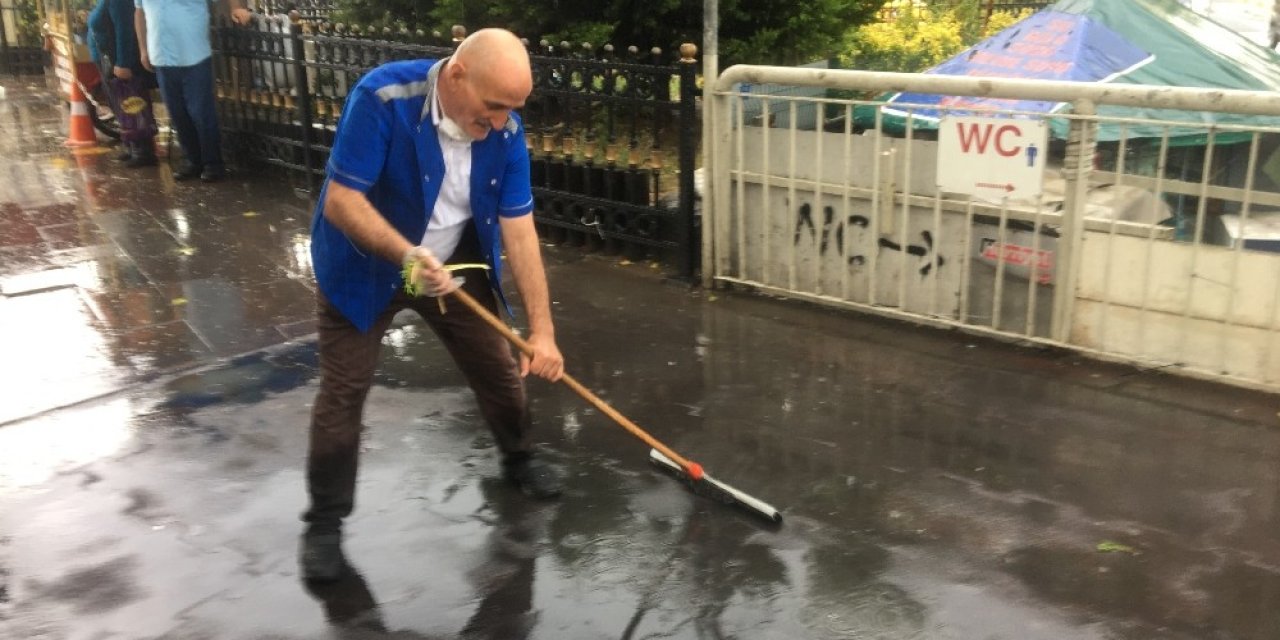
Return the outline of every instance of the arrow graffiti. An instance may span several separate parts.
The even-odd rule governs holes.
[[[934,261],[930,256],[934,251],[933,235],[927,230],[920,233],[925,246],[917,245],[908,245],[905,249],[907,254],[923,258],[928,258],[923,266],[918,271],[923,276],[928,276],[933,267]],[[902,246],[886,238],[881,238],[878,243],[880,247],[896,251],[904,251]],[[944,256],[936,255],[936,263],[940,269],[946,262]]]

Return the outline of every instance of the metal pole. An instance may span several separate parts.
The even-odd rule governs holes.
[[[717,91],[731,91],[736,83],[770,83],[829,89],[850,89],[860,91],[922,93],[1060,102],[1074,102],[1084,99],[1100,104],[1174,110],[1223,112],[1245,115],[1280,115],[1280,92],[1159,86],[1130,85],[1072,81],[1068,82],[1014,78],[985,78],[829,69],[734,65],[716,77],[708,79]]]
[[[680,120],[679,159],[679,229],[678,234],[680,246],[678,260],[680,277],[691,281],[696,273],[699,253],[694,211],[694,172],[696,168],[696,143],[693,138],[697,125],[696,88],[695,83],[697,46],[686,42],[680,47],[681,57],[679,66],[680,88],[679,116]]]
[[[12,71],[15,76],[17,65],[12,61],[9,43],[9,30],[11,22],[16,22],[15,8],[10,0],[3,0],[0,4],[0,36],[0,73],[7,73]]]
[[[302,162],[304,170],[304,186],[309,193],[313,191],[314,179],[312,168],[312,142],[313,132],[311,95],[305,57],[304,41],[302,37],[303,29],[299,14],[295,11],[291,12],[289,29],[291,48],[290,56],[293,64],[295,79],[294,84],[296,109],[301,128]]]
[[[714,170],[718,169],[713,162],[715,113],[714,104],[714,89],[718,75],[718,0],[704,0],[703,39],[702,147],[703,167],[702,208],[702,286],[709,289],[719,268],[715,260],[714,243],[720,226],[725,223],[719,220],[716,211]]]
[[[1089,175],[1092,171],[1096,144],[1096,105],[1092,100],[1084,99],[1076,102],[1071,110],[1075,117],[1070,122],[1063,170],[1066,182],[1064,206],[1062,213],[1061,236],[1059,240],[1055,268],[1056,272],[1051,337],[1058,342],[1069,344],[1080,262],[1083,245],[1084,219],[1087,200]]]

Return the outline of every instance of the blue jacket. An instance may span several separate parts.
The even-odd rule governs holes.
[[[313,265],[320,290],[357,328],[366,332],[403,284],[400,264],[384,259],[358,246],[322,215],[328,184],[335,182],[364,193],[374,207],[412,244],[421,241],[439,195],[445,172],[444,157],[429,109],[433,102],[431,93],[443,61],[415,60],[388,63],[367,73],[350,92],[339,121],[325,181],[313,216],[311,249]],[[483,254],[491,269],[489,278],[500,299],[501,241],[499,217],[516,217],[532,214],[533,202],[524,132],[519,119],[513,112],[507,125],[472,144],[471,211]]]
[[[134,26],[134,14],[135,8],[133,0],[100,0],[91,12],[88,19],[89,33],[88,41],[92,59],[98,63],[102,54],[106,54],[114,65],[128,68],[137,74],[144,71],[140,59],[140,54]]]

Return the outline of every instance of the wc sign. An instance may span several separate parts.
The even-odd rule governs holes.
[[[1005,199],[1033,199],[1041,195],[1048,138],[1048,129],[1044,120],[948,116],[940,119],[937,176],[939,190],[964,194],[992,202],[999,202]]]

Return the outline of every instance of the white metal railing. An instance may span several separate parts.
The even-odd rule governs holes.
[[[1096,355],[1274,390],[1280,389],[1280,114],[1280,93],[750,66],[734,66],[722,73],[713,84],[704,196],[704,280],[749,286],[782,295],[1024,340],[1066,346]],[[1065,127],[1065,140],[1051,143],[1052,167],[1044,194],[1032,200],[991,202],[941,190],[937,184],[938,144],[913,125],[924,107],[944,114],[1047,119]],[[895,92],[1045,101],[1067,105],[1051,114],[893,104],[906,121],[900,138],[883,133],[884,112],[875,101],[806,95],[760,95],[742,90],[744,82],[873,94]],[[1107,114],[1108,106],[1277,117],[1274,121],[1235,123]],[[819,114],[815,130],[797,129],[801,109]],[[854,124],[860,107],[874,113],[874,123]],[[1187,145],[1188,130],[1200,141]],[[1109,140],[1098,142],[1103,125]]]

